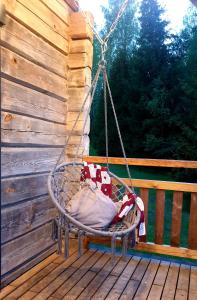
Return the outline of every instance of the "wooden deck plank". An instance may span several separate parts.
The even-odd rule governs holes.
[[[61,299],[73,288],[76,284],[91,268],[98,260],[103,254],[104,253],[99,252],[95,252],[94,255],[91,256],[88,261],[76,270],[68,280],[64,281],[60,289],[58,289],[55,293],[51,294],[52,296],[56,298]]]
[[[140,258],[136,256],[134,256],[129,262],[113,287],[108,295],[106,299],[109,300],[111,299],[116,300],[116,299],[118,300],[124,290],[127,285],[127,284],[135,270],[140,261]]]
[[[160,263],[160,261],[156,260],[151,260],[151,261],[141,282],[136,294],[134,298],[136,300],[142,300],[146,299],[148,295],[151,288],[153,282]]]
[[[115,276],[109,275],[107,278],[98,290],[94,295],[92,298],[92,300],[104,300],[111,289],[115,283],[117,279],[117,277]]]
[[[37,294],[36,292],[29,291],[25,293],[25,294],[18,298],[18,300],[30,300],[34,298]]]
[[[158,300],[163,299],[168,300],[172,299],[179,300],[197,300],[197,267],[191,267],[188,265],[143,258],[139,256],[127,257],[125,261],[119,256],[116,255],[114,265],[111,261],[111,254],[88,250],[79,259],[76,250],[76,240],[71,240],[70,258],[65,261],[63,256],[52,255],[17,279],[1,291],[0,295],[0,299],[11,300],[29,300],[33,299],[38,300],[42,300],[46,299],[51,300],[63,299],[70,300],[76,299],[81,300],[114,300],[118,299],[123,300],[128,300],[132,299],[136,300]]]
[[[43,269],[39,272],[37,273],[28,280],[18,287],[4,299],[9,300],[11,300],[19,298],[21,296],[27,292],[32,286],[38,282],[43,278],[48,275],[51,271],[57,267],[57,264],[50,263],[50,264]]]
[[[63,299],[66,300],[73,300],[77,298],[83,291],[90,282],[96,275],[95,272],[89,271],[88,271],[76,285],[67,293]]]
[[[35,298],[36,300],[41,299],[46,299],[54,293],[60,287],[61,287],[64,282],[73,275],[80,266],[91,258],[95,251],[88,251],[64,271],[59,274],[60,275],[55,278],[50,279],[44,284],[48,284],[47,285],[44,289],[39,292]]]
[[[165,262],[161,262],[155,278],[154,280],[154,284],[156,285],[159,285],[164,286],[168,272],[170,264],[171,263],[167,262],[163,261]]]
[[[169,271],[167,277],[163,292],[161,300],[169,300],[174,299],[176,288],[177,281],[179,272],[179,264],[175,263],[171,263]]]
[[[197,267],[191,267],[190,279],[189,292],[189,298],[187,299],[192,300],[196,300],[197,296]]]
[[[50,275],[46,277],[41,280],[35,285],[30,290],[38,293],[46,287],[62,273],[66,271],[70,266],[74,262],[78,259],[78,257],[77,253],[74,253],[68,260],[64,261],[65,262],[61,264],[49,274]]]
[[[116,257],[115,259],[115,263],[113,264],[111,263],[110,256],[109,254],[105,254],[105,258],[109,258],[107,263],[104,266],[98,273],[96,276],[86,288],[81,294],[78,299],[79,300],[91,300],[93,296],[100,287],[103,284],[110,273],[114,268],[115,264],[120,260],[120,257]]]
[[[134,280],[131,279],[128,283],[120,298],[120,300],[126,300],[133,299],[133,297],[135,294],[140,283],[140,281]]]
[[[139,281],[141,281],[146,270],[150,261],[149,259],[142,259],[138,265],[135,271],[132,276],[132,280]]]
[[[162,292],[163,288],[162,286],[153,284],[152,286],[148,297],[147,300],[159,300],[161,297]]]

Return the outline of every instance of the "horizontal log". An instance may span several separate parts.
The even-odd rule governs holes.
[[[62,125],[37,119],[6,112],[1,112],[2,127],[1,125],[2,131],[2,142],[6,143],[17,144],[23,143],[27,144],[50,145],[64,145],[66,140],[66,125]]]
[[[69,48],[69,52],[70,54],[79,53],[88,53],[92,54],[93,52],[93,46],[90,40],[86,39],[81,39],[83,40],[71,40],[70,43]]]
[[[42,4],[43,3],[52,11],[67,25],[69,26],[70,20],[69,15],[72,10],[71,9],[64,0],[41,0]]]
[[[151,243],[140,243],[135,246],[134,250],[147,252],[149,253],[156,254],[160,254],[178,257],[197,260],[197,250],[192,250],[185,248],[181,248],[173,247],[166,245],[158,245]],[[89,237],[88,240],[89,243],[93,243],[101,245],[109,246],[111,245],[110,240],[109,238],[95,238]],[[122,245],[121,241],[117,241],[117,246],[121,246]]]
[[[162,181],[150,180],[132,179],[132,185],[135,187],[152,189],[165,190],[171,191],[190,192],[197,192],[197,184],[191,183],[174,182],[168,181]],[[129,179],[123,179],[126,184],[130,186],[131,184],[131,180]]]
[[[83,128],[85,121],[85,120],[87,116],[87,111],[80,116],[80,117],[76,124],[76,125],[73,131],[73,135],[77,136],[78,135],[88,135],[90,131],[90,118],[88,115],[88,117],[84,131],[83,133]],[[77,112],[68,112],[67,117],[67,123],[66,130],[67,128],[67,133],[70,134],[73,127],[77,118],[79,113]]]
[[[68,111],[73,112],[78,112],[80,111],[86,96],[87,96],[88,90],[89,92],[89,87],[83,87],[81,88],[69,88],[68,91],[68,103],[67,101],[68,107]],[[88,111],[87,110],[90,104],[91,100],[91,96],[90,95],[87,101],[86,100],[86,104],[84,107],[84,111]]]
[[[52,224],[50,223],[39,228],[34,230],[29,233],[3,245],[1,249],[1,274],[3,275],[19,266],[21,264],[29,260],[42,251],[43,251],[53,245],[54,243],[51,238]]]
[[[17,175],[30,174],[50,171],[54,166],[59,156],[61,149],[53,148],[15,148],[6,148],[2,147],[2,167],[1,171],[2,177],[13,176]]]
[[[25,234],[33,229],[42,225],[54,219],[57,214],[57,211],[48,195],[44,196],[38,198],[34,200],[29,201],[10,207],[1,209],[1,243],[4,243],[24,234]]]
[[[63,77],[67,78],[68,64],[68,56],[63,54],[35,34],[24,26],[22,25],[14,19],[7,15],[6,22],[6,26],[1,28],[1,44],[6,47],[34,63],[35,63]]]
[[[17,1],[15,0],[9,1],[11,0],[3,0],[7,12],[32,31],[56,48],[62,52],[67,54],[68,52],[68,40],[67,40],[59,34],[56,32],[50,27],[42,20],[32,12],[23,5]]]
[[[14,177],[6,179],[2,179],[1,182],[1,205],[8,205],[15,204],[19,202],[37,197],[48,193],[47,183],[48,175],[46,174],[40,175],[25,176],[19,177]]]
[[[67,103],[62,101],[31,89],[20,85],[2,78],[1,81],[1,109],[10,111],[44,119],[51,121],[62,123],[65,123],[66,121]]]
[[[159,167],[181,168],[197,168],[197,161],[193,161],[175,160],[155,159],[150,159],[132,158],[127,158],[127,161],[128,165],[142,166]],[[86,157],[83,159],[89,162],[102,163],[106,163],[107,161],[106,157],[90,156]],[[126,159],[122,158],[109,157],[108,161],[110,164],[125,165],[125,160]]]
[[[25,272],[32,269],[32,268],[36,266],[45,259],[49,257],[50,256],[54,255],[54,253],[56,250],[56,244],[53,244],[53,245],[46,249],[47,250],[42,251],[28,261],[25,262],[17,268],[10,273],[5,274],[1,279],[1,283],[2,287],[6,286],[10,283],[13,283],[14,280],[25,273],[26,276],[26,274]],[[9,294],[9,293],[10,292],[6,293]],[[5,296],[1,295],[3,296],[2,298]],[[13,285],[12,287],[14,287]],[[2,295],[2,292],[1,293]]]
[[[69,54],[68,61],[68,65],[70,69],[84,68],[89,67],[91,70],[92,66],[93,58],[91,54],[92,53],[72,53],[74,54]]]
[[[67,40],[69,39],[68,32],[69,29],[67,25],[59,18],[58,18],[56,14],[43,3],[39,0],[16,0],[24,6],[34,14],[38,17],[45,23],[55,32],[63,37]]]
[[[79,87],[91,86],[91,69],[87,67],[88,68],[74,69],[69,71],[68,76],[68,84],[69,88],[76,87],[78,88]]]
[[[89,152],[90,140],[88,136],[84,136],[82,141],[80,145],[79,150],[78,148],[77,139],[76,140],[76,144],[73,143],[73,140],[77,137],[73,137],[73,139],[71,139],[72,144],[67,145],[66,154],[69,158],[75,158],[76,154],[78,153],[77,157],[82,157],[83,154],[88,154]]]
[[[35,90],[38,86],[38,88],[43,90],[45,94],[52,93],[65,99],[67,98],[67,81],[59,76],[37,65],[32,63],[13,52],[4,48],[1,48],[1,72],[12,77],[13,79],[15,78],[24,82],[35,86]]]
[[[92,30],[87,21],[89,19],[92,24],[93,24],[93,18],[91,13],[87,12],[84,13],[87,13],[87,19],[84,16],[81,12],[74,12],[76,13],[71,13],[70,18],[70,37],[73,39],[89,39],[92,43],[93,41],[93,34]]]

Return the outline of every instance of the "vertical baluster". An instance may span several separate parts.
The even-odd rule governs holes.
[[[189,228],[189,235],[188,240],[189,248],[192,249],[197,250],[197,193],[191,193],[191,202],[190,211]]]
[[[111,239],[111,251],[112,255],[111,258],[111,262],[114,266],[115,261],[115,257],[116,245],[116,237],[114,234]]]
[[[64,245],[64,256],[66,260],[69,256],[69,224],[66,220],[65,223],[65,230]]]
[[[181,226],[182,218],[182,214],[183,196],[183,192],[175,191],[173,195],[173,202],[172,217],[171,236],[171,246],[178,247],[179,247],[180,243]]]
[[[78,233],[78,256],[80,257],[83,253],[83,242],[84,232],[81,230],[79,230]]]
[[[158,244],[162,245],[163,243],[164,225],[164,221],[165,203],[165,191],[163,190],[157,190],[156,193],[156,214],[155,231],[155,243]]]

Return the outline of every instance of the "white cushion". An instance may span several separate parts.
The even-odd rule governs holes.
[[[117,207],[113,201],[107,196],[106,196],[99,190],[92,191],[89,187],[85,187],[74,195],[69,203],[68,207],[66,208],[70,215],[77,220],[83,224],[90,227],[95,228],[101,228],[106,226],[110,224],[114,217],[117,213]]]

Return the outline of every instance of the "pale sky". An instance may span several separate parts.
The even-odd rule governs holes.
[[[162,5],[166,7],[167,13],[166,11],[167,19],[171,22],[170,27],[174,31],[179,31],[182,27],[182,23],[183,17],[185,14],[190,4],[190,0],[159,0]],[[108,0],[79,0],[80,6],[83,10],[88,10],[92,12],[94,16],[96,24],[100,27],[103,23],[103,17],[101,7],[101,5],[107,6],[108,2]]]

